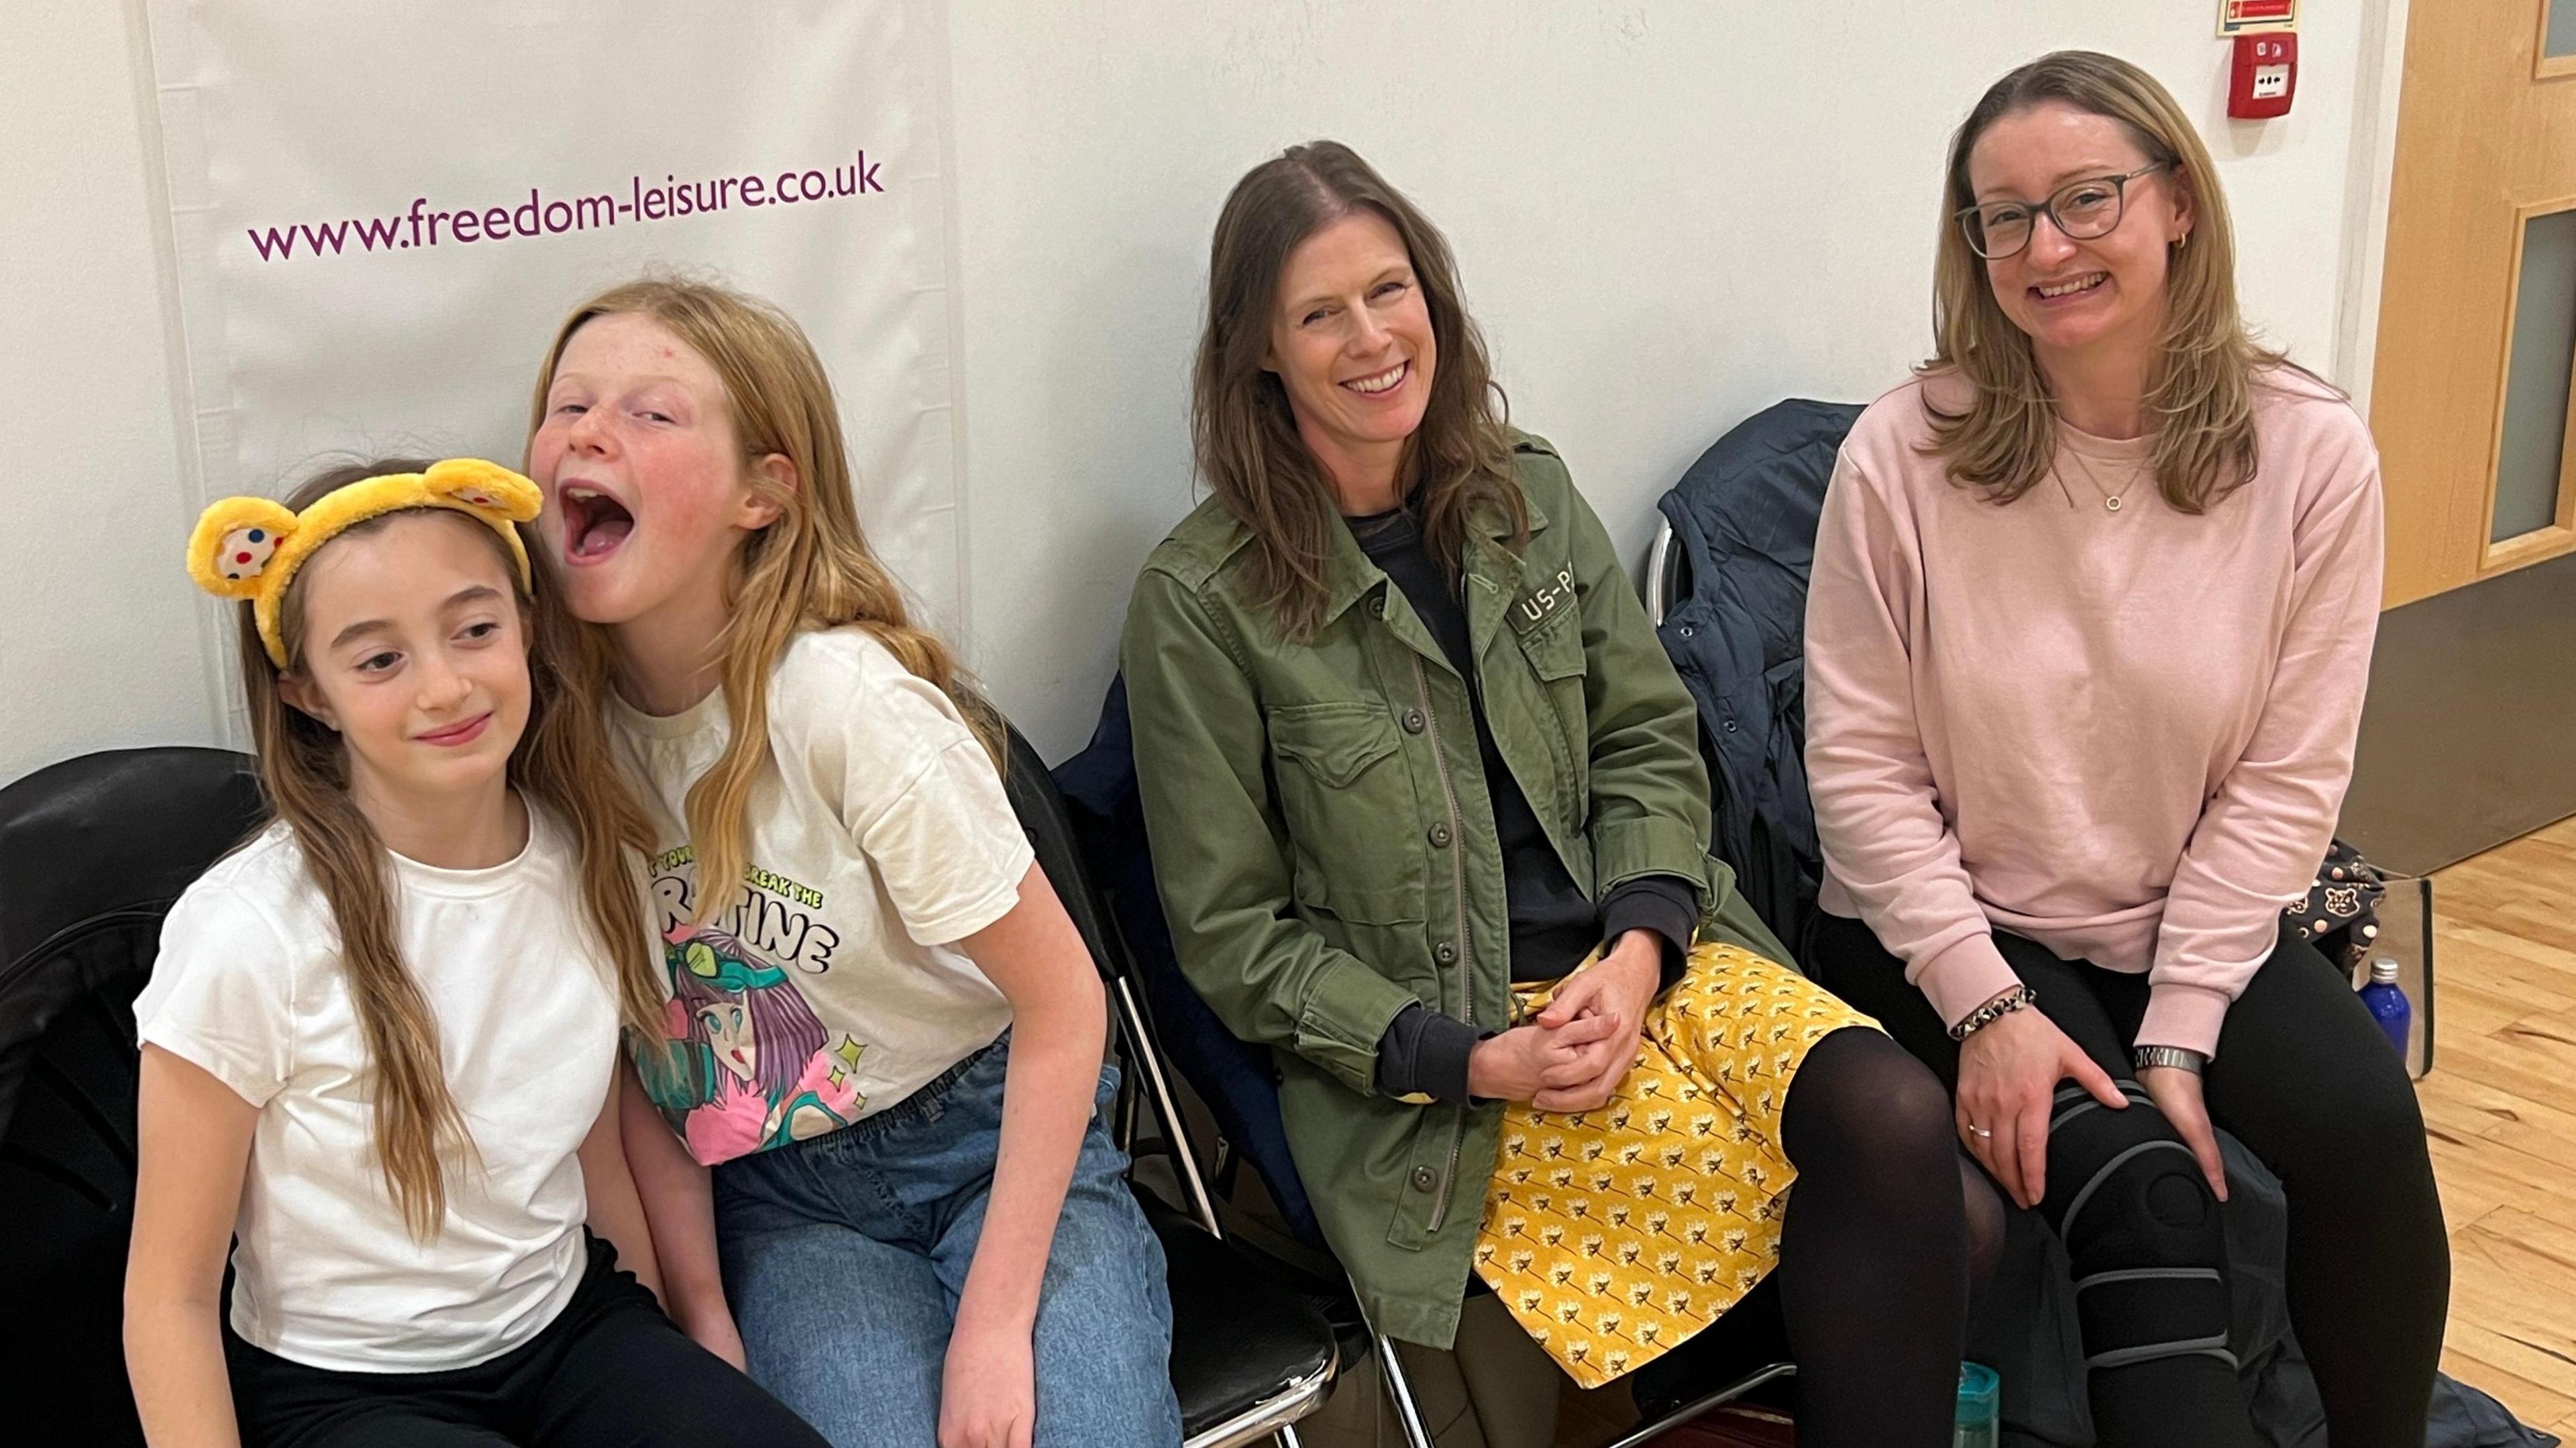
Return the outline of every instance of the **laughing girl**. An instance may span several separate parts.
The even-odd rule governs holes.
[[[656,925],[665,943],[664,1028],[636,1065],[675,1133],[629,1123],[639,1174],[691,1183],[712,1167],[712,1210],[657,1217],[677,1313],[702,1342],[746,1356],[750,1372],[845,1447],[1177,1443],[1163,1265],[1098,1113],[1114,1082],[1102,1065],[1105,1005],[1091,960],[1020,832],[995,765],[999,723],[963,688],[944,646],[916,626],[859,528],[836,404],[821,366],[796,324],[769,306],[705,285],[651,281],[616,288],[573,311],[550,349],[535,397],[530,470],[557,505],[540,528],[572,609],[614,643],[608,716],[654,808]]]

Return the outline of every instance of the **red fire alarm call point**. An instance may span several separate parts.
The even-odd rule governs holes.
[[[2285,31],[2236,35],[2233,40],[2234,54],[2227,115],[2241,119],[2275,118],[2290,111],[2295,88],[2297,65],[2297,33]]]

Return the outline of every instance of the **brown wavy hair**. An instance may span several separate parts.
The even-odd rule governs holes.
[[[2251,395],[2258,372],[2287,359],[2255,342],[2242,319],[2236,294],[2233,228],[2213,163],[2189,119],[2162,85],[2138,66],[2109,55],[2072,50],[2050,53],[2003,76],[1983,95],[1951,138],[1934,279],[1936,354],[1917,368],[1920,374],[1955,373],[1974,388],[1967,410],[1949,414],[1926,402],[1934,436],[1927,450],[1946,459],[1949,476],[2001,503],[2015,500],[2048,477],[2057,447],[2058,414],[2029,338],[2005,315],[1956,215],[1976,202],[1968,168],[1975,145],[1988,128],[2008,115],[2053,100],[2114,121],[2195,207],[2187,245],[2168,247],[2165,322],[2144,408],[2153,434],[2152,467],[2161,496],[2179,512],[2197,514],[2254,476],[2258,461]]]
[[[446,1162],[473,1159],[475,1147],[443,1075],[436,1018],[400,945],[398,906],[388,851],[351,796],[345,747],[338,733],[287,702],[279,682],[304,670],[306,637],[301,596],[309,566],[290,584],[279,612],[289,663],[283,672],[271,662],[248,602],[239,605],[240,671],[269,809],[292,833],[338,927],[341,963],[371,1062],[373,1129],[382,1177],[414,1238],[430,1241],[444,1226]],[[577,837],[581,903],[593,943],[613,970],[624,1025],[640,1033],[658,1034],[662,995],[640,895],[642,854],[652,843],[644,815],[621,780],[602,730],[598,704],[580,667],[566,667],[587,642],[540,569],[533,590],[521,583],[516,561],[489,528],[472,524],[511,580],[527,632],[531,694],[528,724],[507,766],[508,778],[533,810],[541,808]],[[390,459],[331,468],[298,487],[286,504],[298,512],[339,487],[371,477],[427,470],[426,460]],[[454,517],[448,510],[422,508],[384,514],[343,531],[322,552],[413,512]],[[575,962],[537,961],[530,968],[579,967]]]
[[[1516,551],[1527,538],[1528,511],[1512,472],[1506,401],[1495,382],[1481,332],[1464,306],[1452,253],[1440,230],[1346,145],[1322,139],[1289,149],[1249,171],[1226,198],[1213,234],[1207,311],[1193,376],[1192,429],[1197,465],[1214,493],[1250,534],[1253,602],[1273,616],[1284,638],[1303,642],[1321,625],[1332,529],[1343,526],[1330,483],[1300,437],[1283,382],[1264,368],[1284,264],[1298,245],[1334,221],[1365,209],[1388,221],[1402,240],[1423,293],[1436,346],[1434,373],[1421,425],[1405,445],[1403,484],[1418,513],[1427,549],[1455,582],[1477,510],[1496,509]]]
[[[828,376],[801,328],[774,304],[707,281],[653,275],[613,287],[572,309],[549,348],[531,403],[530,437],[543,425],[548,394],[565,349],[583,324],[605,315],[642,315],[665,327],[707,361],[722,382],[750,490],[779,510],[776,521],[745,538],[726,586],[730,619],[721,638],[721,686],[732,728],[724,753],[688,790],[684,814],[700,867],[696,921],[710,919],[745,872],[748,798],[769,759],[766,691],[778,655],[800,630],[856,625],[885,645],[907,670],[950,696],[999,769],[1005,762],[1003,725],[937,635],[914,624],[899,585],[875,555],[860,524],[839,411]],[[786,456],[794,468],[795,485],[783,487],[754,465],[771,454]],[[605,688],[612,657],[603,640],[591,657]]]

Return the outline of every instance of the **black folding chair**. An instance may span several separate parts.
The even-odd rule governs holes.
[[[1078,845],[1070,816],[1043,761],[1015,729],[1009,732],[1006,790],[1040,863],[1090,950],[1112,1002],[1116,1038],[1127,1089],[1149,1100],[1186,1196],[1187,1217],[1140,1186],[1138,1196],[1166,1254],[1173,1319],[1172,1377],[1179,1397],[1187,1448],[1223,1448],[1271,1435],[1296,1448],[1293,1423],[1321,1407],[1341,1359],[1334,1329],[1315,1305],[1224,1238],[1146,1019]]]
[[[155,748],[94,754],[57,764],[0,789],[0,1223],[0,1302],[0,1399],[53,1426],[47,1441],[119,1447],[144,1443],[123,1364],[122,1289],[133,1206],[137,1056],[131,1003],[149,977],[164,915],[183,889],[253,827],[262,812],[256,778],[245,756],[207,748]]]

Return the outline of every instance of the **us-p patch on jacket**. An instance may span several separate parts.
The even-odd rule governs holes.
[[[1547,583],[1535,586],[1512,605],[1509,617],[1517,635],[1526,636],[1550,619],[1576,597],[1576,578],[1569,566],[1561,569]]]

